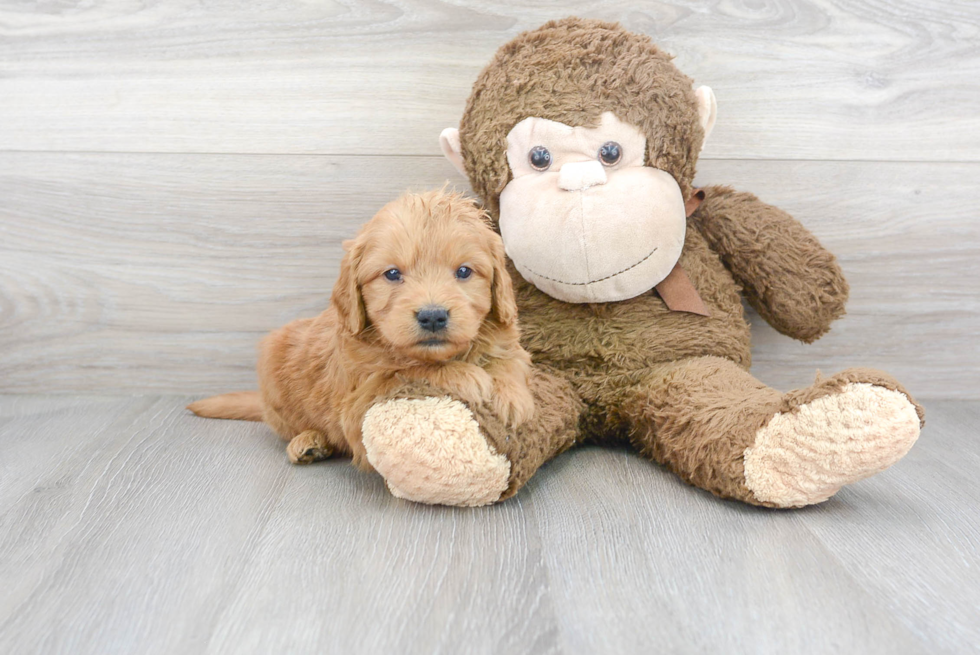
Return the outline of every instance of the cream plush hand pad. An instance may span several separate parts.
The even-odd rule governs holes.
[[[485,439],[472,413],[462,402],[446,397],[432,397],[420,399],[393,399],[373,406],[366,414],[362,424],[363,442],[369,462],[385,479],[392,495],[421,503],[460,506],[479,506],[496,502],[508,486],[511,466],[506,457],[495,452]]]

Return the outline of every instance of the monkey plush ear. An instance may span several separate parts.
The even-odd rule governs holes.
[[[704,140],[701,145],[702,150],[706,141],[714,126],[717,115],[717,104],[714,93],[710,87],[706,86],[701,86],[694,90],[698,103],[698,111],[700,122],[704,132]]]
[[[459,131],[457,128],[445,128],[440,135],[440,143],[443,154],[453,165],[459,173],[466,177],[466,174],[462,158]]]

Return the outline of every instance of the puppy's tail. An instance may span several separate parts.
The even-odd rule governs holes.
[[[196,401],[186,407],[198,416],[208,418],[231,419],[254,421],[262,421],[262,404],[261,397],[258,391],[228,393]]]

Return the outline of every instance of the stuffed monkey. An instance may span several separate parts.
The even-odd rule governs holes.
[[[717,185],[698,190],[692,186],[698,155],[716,120],[716,101],[709,87],[695,87],[649,39],[610,23],[569,18],[520,35],[502,47],[476,81],[458,129],[446,129],[440,137],[444,153],[470,181],[502,235],[518,297],[523,342],[536,366],[531,382],[537,405],[536,418],[513,435],[486,408],[465,406],[457,398],[433,407],[440,390],[407,385],[369,410],[363,428],[368,457],[396,495],[428,503],[452,502],[467,487],[466,504],[486,504],[510,497],[548,459],[579,442],[626,443],[691,484],[723,497],[771,507],[799,507],[827,500],[843,486],[882,471],[905,455],[918,437],[924,412],[896,380],[879,371],[855,367],[786,394],[765,386],[750,374],[750,335],[739,292],[777,331],[808,344],[821,336],[843,312],[849,289],[835,258],[794,218],[750,194]],[[492,481],[472,474],[472,463],[453,462],[452,450],[462,437],[461,419],[469,436],[508,467]]]

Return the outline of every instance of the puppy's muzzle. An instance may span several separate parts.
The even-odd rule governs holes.
[[[442,331],[447,328],[449,320],[449,313],[446,308],[439,306],[428,306],[423,308],[416,313],[416,319],[420,328],[428,332],[437,333]]]

